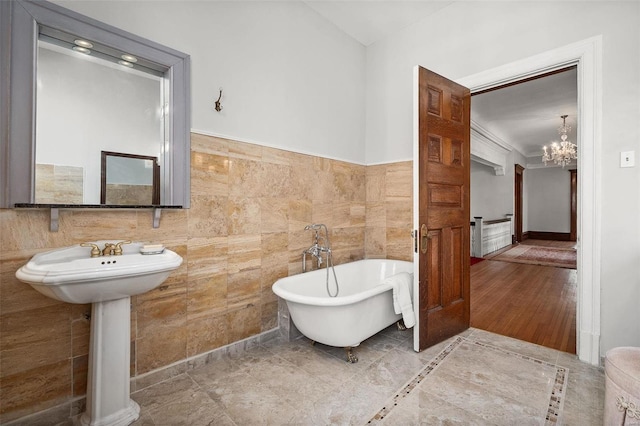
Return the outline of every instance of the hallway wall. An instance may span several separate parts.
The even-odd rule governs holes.
[[[568,169],[556,167],[534,169],[524,169],[525,195],[528,202],[528,226],[525,231],[565,233],[570,233],[571,199],[570,200],[571,188],[570,173]]]
[[[514,199],[513,176],[513,169],[510,176],[507,172],[502,176],[496,176],[494,168],[472,161],[471,164],[471,194],[470,199],[471,207],[470,212],[472,221],[474,217],[481,217],[485,220],[503,219],[507,213],[513,213]]]

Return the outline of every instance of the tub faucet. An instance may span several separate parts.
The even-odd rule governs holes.
[[[339,293],[338,279],[337,278],[333,262],[330,240],[327,226],[324,224],[313,224],[305,226],[304,230],[311,230],[315,231],[314,245],[302,252],[302,265],[303,273],[306,272],[306,257],[308,254],[317,259],[317,264],[319,270],[323,263],[322,253],[325,253],[326,265],[326,278],[325,282],[327,293],[330,297],[337,297]],[[330,289],[330,277],[329,272],[330,268],[333,273],[335,284],[335,294]],[[320,245],[321,238],[320,231],[324,229],[324,239],[325,245]]]
[[[314,244],[302,253],[303,272],[306,272],[306,256],[309,255],[316,259],[318,268],[322,266],[323,262],[322,253],[326,253],[328,257],[331,253],[331,249],[329,243],[328,230],[325,224],[313,224],[305,226],[304,230],[311,230],[315,231]],[[325,239],[327,243],[326,247],[320,244],[321,239],[320,232],[324,227]]]
[[[321,254],[325,249],[323,247],[319,246],[317,242],[303,253],[308,254],[317,259],[318,267],[322,266],[323,260]],[[304,263],[304,257],[303,259],[303,265]]]

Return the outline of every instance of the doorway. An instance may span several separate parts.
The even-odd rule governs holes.
[[[489,225],[479,234],[483,236],[483,258],[489,260],[471,268],[471,326],[477,328],[574,354],[576,350],[576,252],[570,240],[570,174],[566,169],[575,167],[575,160],[563,168],[553,162],[546,163],[542,161],[543,146],[559,140],[558,127],[569,116],[570,127],[566,127],[568,141],[578,143],[576,131],[578,75],[576,65],[474,94],[472,102],[472,118],[474,125],[480,129],[474,148],[479,162],[492,160],[482,149],[491,143],[504,147],[504,173],[493,173],[491,167],[476,166],[471,178],[473,217],[483,217],[483,224],[499,221],[504,213],[514,213],[512,221],[499,241],[495,236],[495,225]]]
[[[598,248],[600,240],[600,228],[599,224],[601,195],[598,183],[600,176],[600,167],[598,161],[601,144],[599,130],[601,126],[601,104],[602,36],[597,36],[566,46],[457,80],[458,83],[471,89],[473,93],[511,83],[573,65],[578,66],[578,109],[580,113],[579,128],[581,151],[578,160],[578,168],[581,172],[581,184],[578,189],[577,202],[578,220],[577,225],[578,250],[577,268],[577,354],[582,361],[597,365],[600,361],[600,271],[601,262]]]

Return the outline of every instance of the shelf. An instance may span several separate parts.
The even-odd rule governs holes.
[[[161,211],[163,209],[181,209],[183,206],[165,205],[106,205],[84,204],[45,204],[19,203],[14,206],[15,208],[38,209],[50,209],[50,232],[57,232],[59,225],[59,209],[89,209],[112,210],[150,209],[153,209],[153,228],[158,228],[160,223]]]

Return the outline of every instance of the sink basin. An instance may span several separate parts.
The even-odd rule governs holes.
[[[130,398],[130,297],[157,288],[182,262],[182,258],[174,252],[166,249],[159,252],[144,250],[142,242],[122,245],[122,255],[91,257],[91,248],[78,245],[54,250],[38,254],[16,272],[16,277],[46,296],[68,303],[92,304],[90,345],[87,384],[86,410],[80,417],[80,424],[84,426],[126,426],[139,419],[140,406]],[[96,241],[96,245],[103,248],[108,241]]]
[[[54,250],[37,254],[25,265],[16,272],[16,276],[19,280],[29,284],[36,290],[51,298],[70,303],[82,304],[114,300],[143,293],[158,287],[182,262],[182,258],[173,251],[165,249],[161,254],[140,254],[142,243],[123,244],[123,255],[90,257],[91,248],[78,245]],[[108,241],[97,241],[96,244],[102,248]]]

